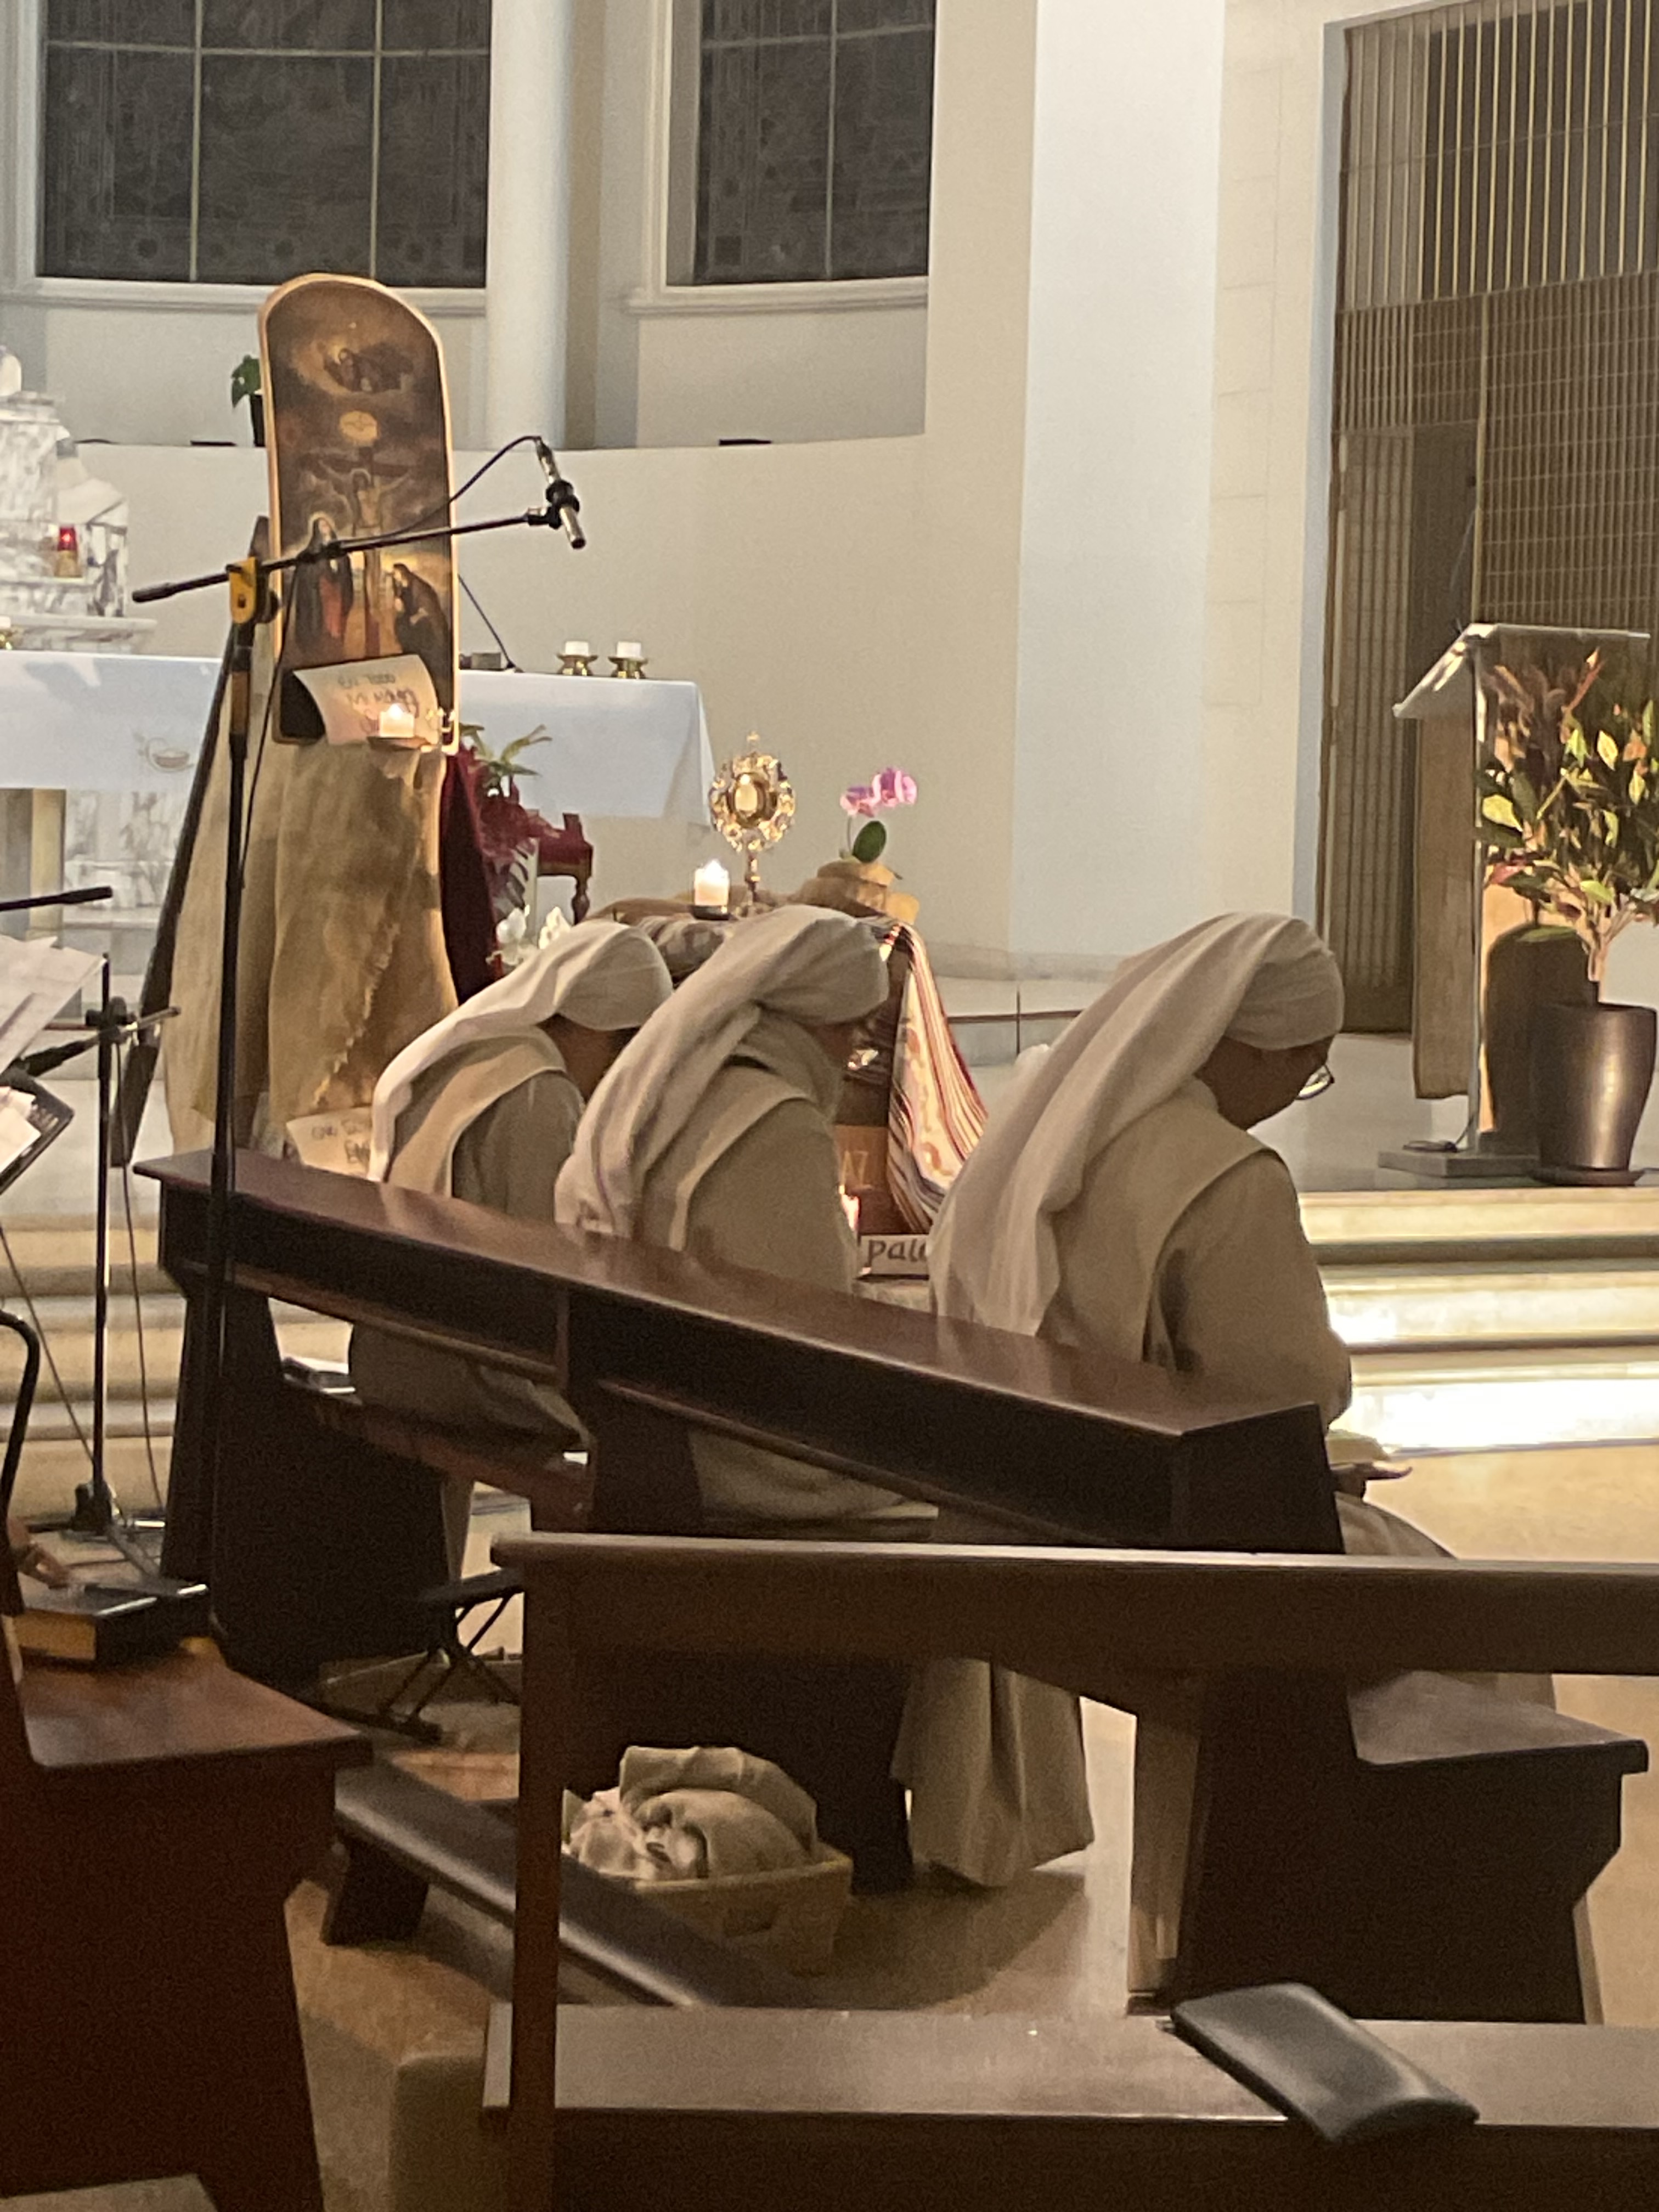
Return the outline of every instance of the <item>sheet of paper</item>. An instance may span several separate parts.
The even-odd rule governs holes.
[[[0,1174],[31,1147],[39,1134],[28,1115],[29,1095],[0,1086]]]
[[[42,939],[22,939],[0,935],[0,1066],[3,1066],[28,1049],[44,1029],[99,969],[100,955],[68,950]]]
[[[443,742],[442,717],[430,672],[417,655],[407,654],[294,672],[313,700],[322,717],[325,738],[331,744],[384,744],[405,748],[431,748]]]

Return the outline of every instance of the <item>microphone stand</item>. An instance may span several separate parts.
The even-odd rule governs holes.
[[[237,1016],[242,909],[244,820],[250,734],[252,668],[256,635],[276,612],[271,581],[285,572],[356,554],[436,543],[514,527],[562,528],[574,550],[584,547],[577,494],[538,440],[538,452],[548,479],[543,508],[465,524],[424,525],[343,539],[274,557],[244,556],[216,572],[137,589],[130,595],[135,604],[151,604],[200,590],[228,586],[232,635],[228,688],[226,827],[214,1123],[201,1305],[201,1434],[204,1474],[191,1560],[178,1561],[171,1518],[164,1568],[216,1581],[222,1543],[218,1504],[227,1437],[227,1304],[233,1263]],[[273,686],[282,672],[272,666]]]

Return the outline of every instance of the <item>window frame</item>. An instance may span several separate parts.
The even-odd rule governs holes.
[[[695,250],[696,195],[696,137],[698,116],[702,0],[651,0],[655,14],[648,97],[647,157],[641,261],[647,280],[624,296],[623,307],[635,316],[824,313],[908,308],[927,304],[928,275],[875,278],[790,280],[775,283],[698,284],[689,278]]]
[[[39,249],[42,0],[15,0],[0,23],[0,66],[9,75],[13,94],[0,111],[0,162],[10,181],[13,216],[0,239],[0,306],[42,308],[140,307],[154,312],[213,313],[258,308],[275,287],[271,285],[171,279],[73,277],[42,275],[38,268]],[[474,318],[483,313],[486,299],[485,286],[459,288],[390,288],[430,318]]]

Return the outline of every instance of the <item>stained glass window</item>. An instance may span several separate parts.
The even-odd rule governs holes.
[[[46,0],[44,14],[40,270],[44,276],[269,284],[315,268],[372,276],[392,284],[459,288],[483,283],[489,131],[489,0]]]
[[[927,264],[935,0],[702,0],[694,279],[702,284],[841,280],[922,274]]]

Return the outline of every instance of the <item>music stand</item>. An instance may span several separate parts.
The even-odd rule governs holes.
[[[76,1487],[74,1511],[41,1526],[106,1539],[133,1565],[149,1571],[154,1565],[126,1536],[106,1470],[110,1277],[109,1206],[115,1053],[174,1012],[171,1007],[134,1017],[122,1000],[111,995],[111,958],[106,951],[99,957],[100,984],[98,1005],[67,1043],[21,1056],[0,1073],[0,1084],[31,1098],[26,1115],[37,1133],[36,1140],[0,1172],[1,1195],[73,1120],[72,1109],[40,1086],[34,1078],[89,1049],[97,1050],[96,1214],[94,1264],[93,1428],[89,1481]],[[112,888],[103,884],[0,902],[0,913],[100,902],[114,896]]]

